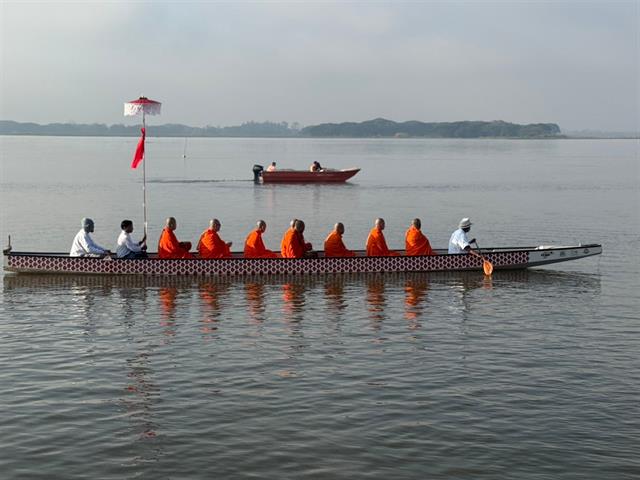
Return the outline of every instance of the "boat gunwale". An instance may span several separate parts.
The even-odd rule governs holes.
[[[133,259],[118,258],[113,254],[107,257],[113,260],[151,260],[174,261],[178,260],[185,261],[212,261],[223,260],[227,261],[262,260],[275,260],[288,261],[311,260],[319,260],[333,258],[386,258],[389,256],[380,256],[358,255],[355,257],[326,257],[323,255],[316,258],[286,258],[282,257],[270,258],[262,258],[256,257],[250,258],[238,256],[233,256],[229,258],[202,258],[198,257],[188,258],[161,258],[157,257],[157,252],[152,252],[150,257],[145,258]],[[541,246],[529,247],[491,247],[481,250],[484,255],[518,252],[532,252],[549,251],[572,250],[582,248],[602,248],[602,244],[593,243],[591,244],[582,244],[570,246],[546,246],[541,249]],[[60,258],[58,257],[69,258],[98,259],[98,260],[108,258],[105,256],[96,256],[70,257],[69,254],[62,252],[40,252],[18,251],[10,251],[3,256],[34,256]],[[434,256],[445,256],[468,255],[467,253],[446,253],[446,249],[435,249],[435,251],[443,251],[435,255],[423,255],[413,256],[401,255],[402,257],[415,258]],[[242,255],[242,252],[232,252],[232,255]],[[405,251],[401,249],[395,250],[391,250],[399,253]],[[356,253],[364,253],[364,250],[355,250]],[[324,251],[318,251],[320,255]]]

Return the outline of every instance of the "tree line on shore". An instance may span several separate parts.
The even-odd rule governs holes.
[[[195,127],[179,124],[154,125],[149,133],[156,137],[329,137],[352,138],[497,138],[551,138],[561,136],[560,127],[554,123],[518,124],[500,121],[421,122],[417,121],[396,122],[381,118],[360,122],[326,123],[301,128],[297,123],[289,124],[285,122],[246,122],[238,126],[216,127],[212,126]],[[86,136],[130,136],[135,137],[140,135],[140,126],[119,124],[108,125],[96,123],[92,124],[60,123],[42,124],[1,120],[0,125],[0,135]]]

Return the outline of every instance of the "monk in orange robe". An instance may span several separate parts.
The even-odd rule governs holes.
[[[381,218],[377,218],[375,221],[375,227],[371,230],[367,239],[366,248],[366,252],[367,256],[398,256],[399,252],[391,251],[388,247],[383,232],[385,225],[385,221]]]
[[[334,230],[326,237],[324,244],[324,257],[354,257],[355,253],[352,251],[347,249],[343,242],[342,237],[345,231],[343,223],[335,223]]]
[[[161,234],[158,245],[158,258],[171,258],[175,259],[184,258],[193,258],[192,254],[188,252],[191,248],[191,242],[179,242],[175,236],[174,231],[177,227],[177,223],[175,217],[168,217],[166,220],[166,225]]]
[[[221,224],[219,220],[214,218],[210,220],[209,228],[202,233],[198,243],[198,251],[201,258],[231,258],[231,253],[230,248],[233,242],[224,242],[220,237],[218,233],[221,227]]]
[[[434,255],[432,248],[428,239],[421,231],[421,220],[417,218],[413,219],[412,224],[406,233],[405,239],[406,253],[407,256]]]
[[[257,228],[250,233],[245,240],[244,253],[244,258],[277,258],[278,256],[276,253],[266,248],[262,239],[262,235],[266,230],[266,222],[260,219],[257,223]]]
[[[300,258],[313,256],[312,245],[306,242],[303,235],[305,225],[303,221],[295,219],[293,222],[293,226],[286,231],[281,243],[281,255],[285,258]]]

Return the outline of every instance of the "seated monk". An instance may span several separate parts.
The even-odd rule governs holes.
[[[286,231],[281,243],[281,254],[283,258],[301,258],[314,256],[312,249],[312,244],[305,242],[303,234],[305,227],[304,221],[295,219],[292,221],[293,226]]]
[[[276,253],[270,250],[266,249],[261,235],[266,231],[266,223],[262,220],[257,221],[257,228],[250,233],[245,240],[244,253],[244,258],[277,258],[278,256]]]
[[[324,245],[324,257],[354,257],[355,253],[352,251],[347,249],[343,242],[342,237],[345,231],[343,223],[335,223],[334,229],[325,240]]]
[[[224,242],[220,237],[218,233],[221,227],[221,224],[219,220],[214,218],[210,220],[209,228],[202,233],[197,246],[201,258],[231,258],[231,253],[230,248],[233,242]]]
[[[432,248],[428,239],[421,231],[421,223],[420,219],[416,218],[412,220],[412,224],[406,233],[405,239],[406,253],[407,256],[434,255]]]
[[[399,252],[391,251],[387,246],[383,231],[385,227],[385,221],[381,218],[377,218],[375,221],[375,227],[371,230],[367,239],[366,248],[366,252],[367,256],[398,256]]]
[[[192,246],[190,242],[179,242],[175,236],[174,231],[177,227],[177,223],[175,217],[168,217],[166,220],[166,225],[162,232],[158,245],[158,258],[171,258],[175,259],[184,258],[193,258],[192,254],[188,252]]]

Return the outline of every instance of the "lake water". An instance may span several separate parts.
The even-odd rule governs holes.
[[[292,217],[306,220],[306,237],[318,248],[336,220],[346,223],[346,246],[361,249],[375,217],[384,216],[389,246],[401,249],[410,219],[419,216],[434,247],[444,247],[461,217],[470,216],[480,247],[552,244],[603,243],[602,256],[521,272],[497,272],[489,279],[480,273],[360,275],[202,279],[3,275],[0,293],[0,472],[4,478],[444,478],[516,478],[521,479],[636,478],[640,477],[640,146],[636,140],[491,140],[161,139],[150,138],[147,145],[149,243],[154,249],[166,215],[178,217],[178,238],[195,242],[212,216],[222,220],[221,236],[239,249],[257,219],[267,220],[266,245],[274,250]],[[11,234],[14,251],[67,251],[84,215],[96,220],[95,241],[113,249],[122,218],[134,219],[137,237],[142,234],[141,171],[128,168],[137,138],[1,137],[1,243]],[[362,171],[346,185],[253,185],[251,166],[276,161],[281,168],[305,168],[314,160],[333,168],[362,167]]]

